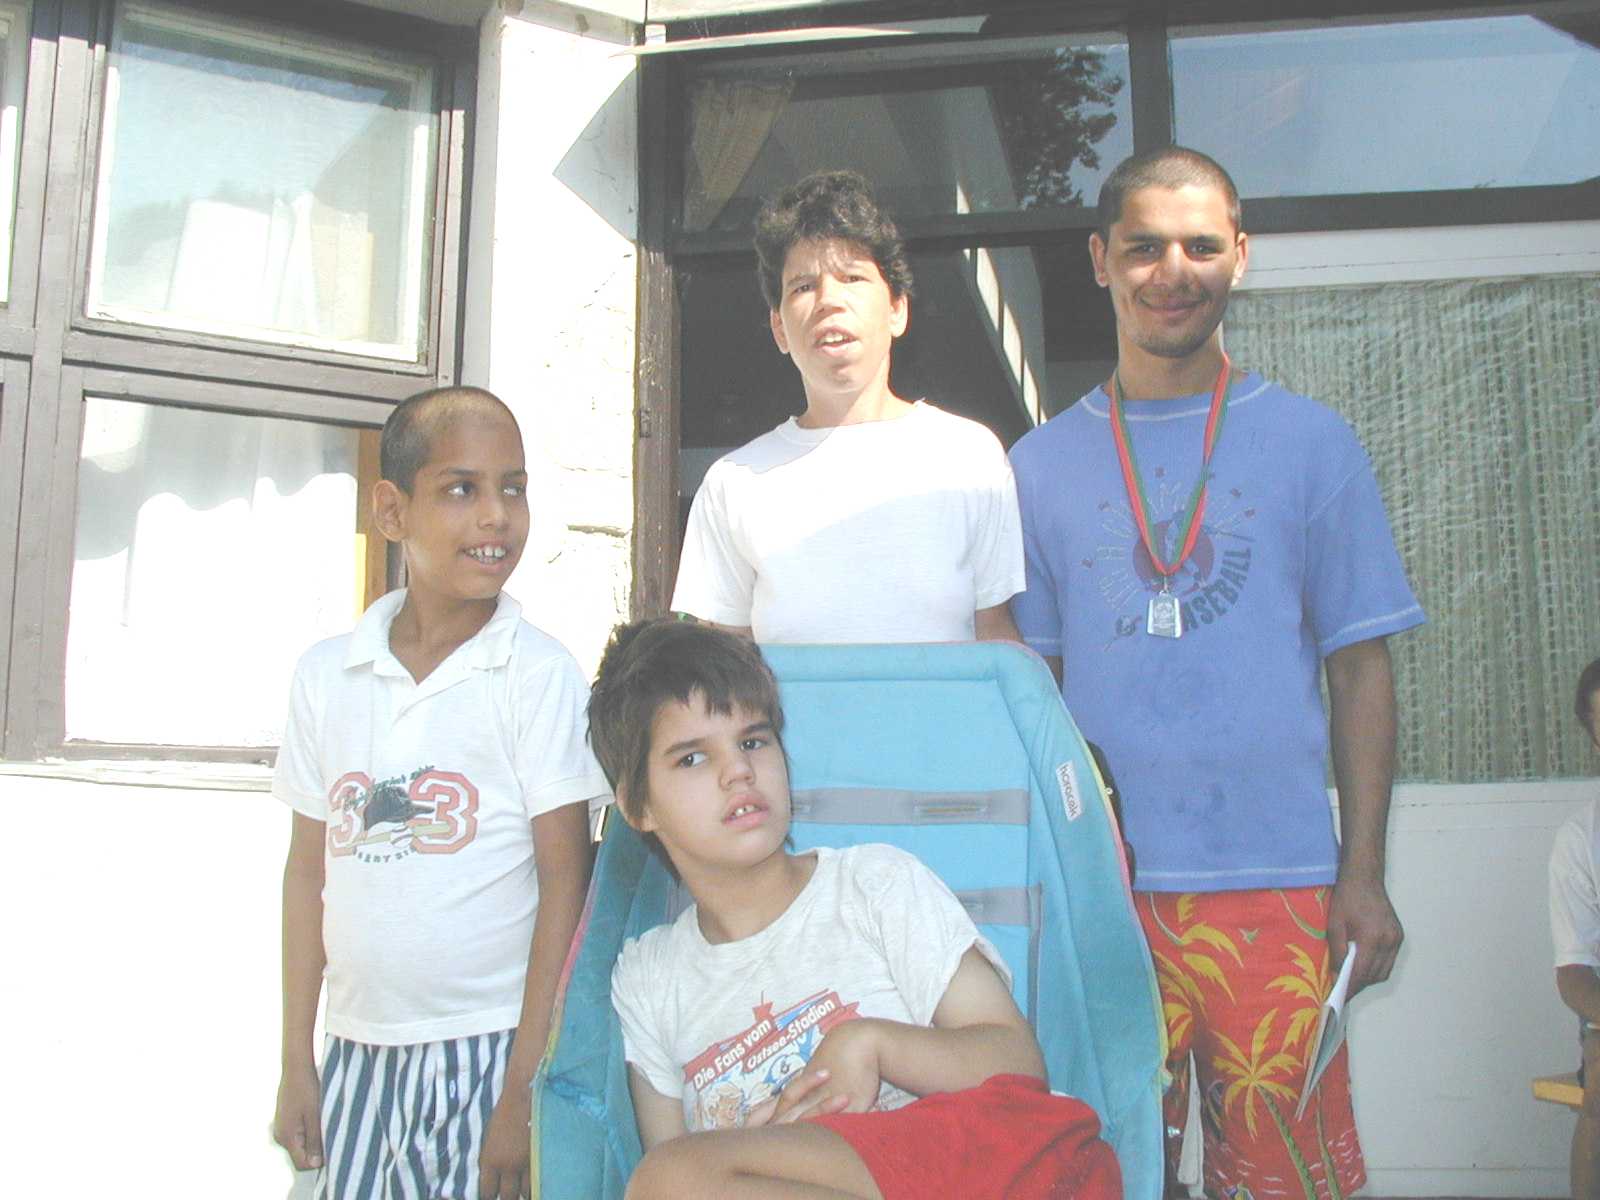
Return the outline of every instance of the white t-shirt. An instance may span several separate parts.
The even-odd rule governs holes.
[[[972,640],[974,611],[1003,603],[1024,586],[1023,551],[1015,485],[1004,451],[988,428],[920,401],[898,419],[821,429],[804,429],[793,419],[713,463],[694,501],[684,542],[672,608],[716,623],[751,627],[757,642],[874,643]]]
[[[841,1021],[870,1016],[927,1027],[966,950],[976,945],[1009,983],[1009,973],[996,950],[979,935],[965,909],[944,884],[914,856],[889,845],[865,845],[843,850],[818,848],[815,873],[780,918],[752,937],[719,945],[705,941],[693,906],[674,921],[625,944],[613,972],[612,995],[622,1026],[626,1057],[664,1097],[681,1096],[689,1131],[742,1126],[749,1110],[782,1089],[784,1082],[804,1068],[825,1034]],[[884,1083],[877,1108],[901,1107],[914,1097]]]
[[[609,790],[586,742],[587,687],[573,658],[558,642],[521,619],[518,603],[502,593],[492,619],[418,685],[389,650],[389,627],[405,598],[395,591],[370,606],[353,633],[319,642],[305,653],[296,667],[286,734],[276,764],[273,793],[299,812],[327,824],[323,935],[327,958],[327,1032],[375,1045],[415,1044],[514,1028],[518,1023],[538,896],[530,821],[541,813],[603,794]]]
[[[1597,840],[1597,822],[1600,818],[1600,799],[1596,801],[1561,825],[1556,835],[1549,864],[1550,892],[1550,916],[1556,966],[1586,965],[1600,970],[1600,864],[1600,844]]]

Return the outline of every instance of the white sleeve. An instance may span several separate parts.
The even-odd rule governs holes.
[[[647,960],[649,953],[638,939],[630,939],[623,946],[612,974],[612,1002],[621,1026],[626,1061],[637,1068],[657,1092],[666,1097],[680,1098],[685,1090],[681,1071],[675,1067],[665,1047],[671,1032],[663,1028],[664,1018],[651,1007],[651,999],[659,996],[660,989],[652,985]]]
[[[587,705],[590,692],[574,659],[565,650],[532,663],[520,676],[511,699],[515,713],[513,754],[525,811],[530,819],[567,804],[590,800],[609,793],[608,785],[587,741]]]
[[[712,465],[694,499],[684,537],[671,608],[717,624],[750,627],[756,574],[754,566],[739,550],[730,530],[723,462]]]
[[[1563,825],[1557,833],[1550,860],[1550,914],[1555,966],[1586,965],[1600,969],[1600,896],[1597,892],[1594,863],[1589,834],[1590,821],[1575,817]]]
[[[312,659],[318,648],[314,647],[303,655],[295,667],[284,735],[276,757],[272,785],[273,794],[296,811],[320,821],[327,821],[328,799],[318,763],[317,744],[318,723],[316,716],[318,709],[313,693],[315,668]]]
[[[882,952],[892,977],[915,1023],[928,1026],[966,951],[976,946],[1010,988],[1011,974],[997,950],[980,934],[966,910],[942,880],[911,854],[888,846],[859,847],[851,866],[856,892],[863,902],[866,917],[861,932]]]
[[[992,433],[983,429],[984,439],[981,491],[975,506],[976,520],[972,535],[972,560],[976,610],[998,606],[1023,590],[1026,582],[1021,525],[1017,490],[1012,470],[1004,451]]]

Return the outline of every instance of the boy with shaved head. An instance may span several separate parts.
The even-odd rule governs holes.
[[[517,423],[502,401],[482,389],[444,387],[402,402],[384,427],[373,511],[379,531],[404,549],[409,585],[374,602],[352,634],[313,645],[297,667],[273,792],[295,810],[283,892],[283,1065],[274,1134],[300,1169],[318,1168],[318,1198],[427,1197],[509,1200],[528,1194],[530,1082],[545,1044],[556,979],[581,910],[591,863],[585,803],[608,790],[585,740],[586,684],[562,645],[521,619],[519,605],[502,591],[528,536],[527,476]],[[319,1082],[311,1032],[323,979],[327,978],[326,1040]]]

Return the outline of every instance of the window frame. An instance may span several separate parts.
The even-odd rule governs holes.
[[[636,455],[635,538],[632,613],[637,618],[667,611],[676,570],[680,365],[678,272],[722,256],[750,253],[748,234],[685,233],[681,227],[685,130],[666,115],[686,112],[683,101],[696,63],[759,62],[765,58],[794,56],[808,47],[769,46],[758,49],[711,49],[644,58],[641,64],[640,161],[640,350],[636,386],[641,423]],[[1267,234],[1584,221],[1600,218],[1599,178],[1565,185],[1246,199],[1250,232]],[[1038,0],[960,0],[939,15],[1040,13],[1040,26],[1063,35],[1121,30],[1127,37],[1134,152],[1171,143],[1175,135],[1169,28],[1282,24],[1294,18],[1269,0],[1170,1],[1151,7],[1125,3],[1073,5],[1069,11],[1043,9]],[[1092,208],[908,217],[898,222],[908,250],[1059,243],[1086,237],[1096,225]],[[1503,13],[1505,4],[1472,0],[1447,11],[1398,0],[1337,0],[1317,17],[1361,21]],[[805,27],[820,20],[814,10],[688,20],[666,27],[669,41]],[[829,7],[829,24],[927,15],[907,0]],[[887,42],[828,42],[818,53],[871,44],[888,58],[899,48],[939,39],[913,34]],[[1515,11],[1549,10],[1553,5],[1529,4]]]
[[[476,93],[477,32],[334,2],[239,0],[155,5],[197,11],[207,18],[351,42],[433,60],[435,72],[434,109],[437,119],[433,222],[419,362],[404,361],[86,318],[88,242],[93,232],[100,130],[115,0],[35,0],[22,141],[10,303],[0,307],[0,561],[15,566],[0,591],[0,759],[81,758],[165,758],[211,761],[271,761],[272,747],[159,746],[68,740],[65,725],[67,606],[73,569],[80,440],[86,394],[267,417],[295,417],[366,429],[379,427],[394,404],[423,387],[456,382],[460,358],[470,124]]]

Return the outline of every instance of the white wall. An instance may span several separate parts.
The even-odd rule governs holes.
[[[529,459],[535,532],[508,589],[534,623],[561,639],[592,672],[611,626],[627,613],[631,586],[637,187],[635,59],[619,52],[628,42],[625,26],[529,3],[517,17],[493,8],[483,22],[465,317],[464,382],[488,386],[510,405],[518,417]]]
[[[108,784],[21,775],[0,766],[0,800],[13,834],[0,879],[0,902],[5,913],[5,1004],[7,1031],[0,1113],[8,1148],[4,1194],[17,1197],[88,1196],[107,1190],[171,1197],[283,1200],[293,1179],[287,1161],[270,1140],[279,1057],[279,883],[289,827],[287,810],[264,792],[264,769],[217,769],[230,788],[171,786],[196,773],[163,766],[157,777],[168,786]],[[128,779],[138,771],[116,768],[113,775]]]
[[[1390,829],[1389,889],[1407,934],[1392,980],[1357,999],[1351,1012],[1355,1104],[1369,1171],[1368,1194],[1379,1196],[1555,1196],[1567,1193],[1567,1156],[1573,1121],[1570,1111],[1530,1097],[1532,1076],[1575,1069],[1577,1062],[1576,1022],[1555,995],[1547,900],[1547,861],[1556,828],[1583,803],[1600,795],[1600,780],[1462,787],[1413,785],[1397,789]]]

